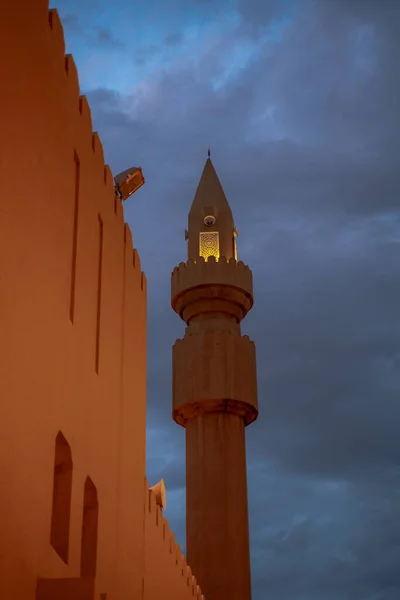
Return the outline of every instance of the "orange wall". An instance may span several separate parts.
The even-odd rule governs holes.
[[[163,517],[161,509],[156,504],[154,494],[148,489],[146,481],[145,490],[145,555],[146,573],[144,585],[144,600],[157,600],[161,598],[175,600],[204,599],[200,589],[192,572],[180,550],[179,546],[176,542],[173,534],[169,528],[168,521]]]
[[[73,59],[65,54],[62,28],[56,11],[48,12],[47,0],[21,0],[2,4],[0,24],[0,74],[3,92],[0,96],[0,574],[0,596],[12,600],[34,600],[38,578],[79,578],[84,483],[88,475],[97,489],[99,508],[96,595],[107,593],[107,600],[143,598],[156,600],[163,589],[170,589],[172,599],[193,596],[166,548],[168,544],[155,523],[155,509],[148,511],[148,491],[144,495],[145,469],[146,357],[146,280],[119,202],[114,203],[112,174],[104,162],[102,146],[97,134],[93,134],[89,107],[85,98],[79,96],[79,84]],[[73,469],[68,565],[64,563],[50,544],[55,439],[59,429],[71,446]],[[102,223],[102,251],[101,242],[99,219]]]

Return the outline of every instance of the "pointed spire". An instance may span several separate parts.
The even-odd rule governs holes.
[[[199,255],[199,237],[203,236],[208,233],[209,238],[211,234],[218,238],[219,250],[219,256],[223,256],[229,259],[234,255],[234,247],[233,232],[234,226],[232,213],[228,202],[210,157],[210,150],[208,150],[208,156],[195,195],[189,214],[188,225],[188,257],[196,259]]]
[[[191,208],[191,212],[195,209],[198,211],[214,208],[214,212],[226,211],[230,211],[230,207],[221,184],[210,157],[208,156],[199,182]]]
[[[210,159],[211,153],[210,148],[208,148],[208,156]]]

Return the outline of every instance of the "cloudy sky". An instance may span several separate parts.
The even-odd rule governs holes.
[[[260,417],[247,431],[253,594],[253,600],[396,600],[400,599],[400,167],[400,0],[100,0],[54,0],[64,23],[68,51],[73,52],[79,71],[82,92],[88,94],[95,128],[100,132],[107,160],[115,173],[137,163],[144,169],[147,184],[126,204],[125,213],[149,281],[148,473],[151,484],[164,476],[168,495],[167,517],[184,549],[184,431],[171,421],[171,346],[185,329],[170,307],[170,272],[185,256],[184,232],[188,212],[210,145],[214,164],[232,208],[239,231],[239,257],[253,268],[256,304],[242,326],[257,345]]]

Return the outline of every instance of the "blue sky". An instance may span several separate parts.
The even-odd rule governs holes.
[[[184,236],[188,213],[209,148],[239,229],[238,256],[254,270],[255,306],[243,323],[243,331],[256,341],[260,416],[247,432],[253,599],[306,600],[398,600],[400,593],[400,446],[398,438],[400,383],[400,227],[398,149],[400,134],[400,2],[393,0],[157,0],[132,2],[97,0],[55,0],[64,24],[68,51],[75,55],[82,91],[88,95],[95,129],[100,132],[106,158],[115,173],[137,163],[143,168],[147,184],[125,204],[125,215],[148,278],[149,318],[148,429],[148,475],[151,483],[165,477],[168,499],[167,515],[179,541],[184,548],[184,431],[171,420],[171,347],[184,328],[170,307],[170,272],[186,255]]]
[[[246,31],[237,36],[241,23],[241,16],[234,2],[171,2],[161,3],[155,0],[145,3],[120,2],[111,6],[107,0],[95,3],[85,2],[75,10],[73,1],[65,0],[57,3],[66,31],[67,50],[72,51],[76,60],[84,89],[102,88],[111,89],[125,94],[144,84],[158,73],[185,63],[189,57],[198,62],[204,54],[211,53],[221,38],[232,40],[229,52],[221,59],[221,72],[214,82],[217,88],[223,86],[226,81],[232,78],[252,61],[256,60],[262,46],[267,42],[273,43],[279,41],[284,30],[291,21],[290,3],[286,1],[287,9],[265,26],[256,40]]]

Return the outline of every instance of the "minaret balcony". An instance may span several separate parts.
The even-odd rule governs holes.
[[[232,258],[228,261],[222,256],[218,261],[212,256],[206,262],[202,256],[195,260],[191,259],[175,268],[172,274],[171,285],[171,301],[172,307],[187,324],[195,318],[202,315],[223,314],[232,318],[239,323],[253,306],[253,295],[252,272],[245,264]]]

